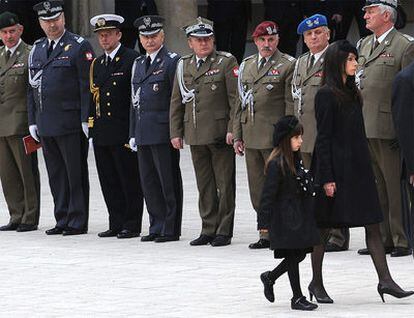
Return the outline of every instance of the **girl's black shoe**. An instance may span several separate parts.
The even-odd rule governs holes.
[[[293,298],[291,300],[291,309],[297,310],[310,311],[315,309],[318,308],[318,305],[312,303],[308,301],[307,301],[305,296],[301,296],[303,297],[295,298],[297,299]]]
[[[260,275],[260,278],[264,286],[264,294],[266,298],[268,301],[273,303],[275,299],[274,292],[273,288],[274,282],[269,276],[271,272],[269,271],[265,272]]]

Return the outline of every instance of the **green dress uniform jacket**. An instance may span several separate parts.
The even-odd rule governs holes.
[[[11,56],[6,62],[6,47],[0,48],[0,173],[1,181],[10,216],[10,223],[18,224],[37,225],[39,220],[40,184],[36,153],[29,156],[25,154],[22,137],[29,134],[28,127],[27,98],[28,72],[28,58],[31,47],[22,41]]]
[[[276,50],[261,70],[258,70],[258,54],[252,55],[244,60],[244,70],[240,73],[242,85],[245,92],[252,89],[254,102],[253,111],[248,107],[242,108],[240,101],[235,111],[235,117],[233,129],[234,139],[240,139],[244,141],[246,148],[261,149],[268,149],[273,148],[273,125],[280,118],[287,113],[292,113],[293,105],[293,101],[291,93],[291,84],[295,59],[288,55]]]
[[[297,116],[304,128],[303,141],[301,148],[301,152],[308,153],[312,153],[314,148],[317,133],[316,126],[314,100],[315,96],[321,85],[323,72],[322,74],[324,54],[317,60],[311,69],[307,71],[310,57],[310,53],[308,52],[298,58],[296,63],[292,81],[292,90],[294,101],[294,110],[293,115]]]
[[[205,63],[197,70],[195,54],[185,56],[181,58],[183,65],[183,76],[185,85],[189,90],[193,89],[195,95],[193,100],[182,104],[182,99],[176,75],[171,99],[170,122],[170,138],[183,137],[187,145],[204,145],[225,142],[226,132],[232,132],[233,122],[233,112],[236,99],[237,71],[238,64],[235,58],[229,53],[217,51],[213,51],[207,58]]]
[[[201,234],[213,237],[217,235],[232,237],[233,233],[235,202],[235,155],[232,147],[226,144],[226,133],[232,133],[234,107],[236,103],[237,75],[237,61],[229,52],[212,51],[198,71],[196,65],[196,58],[194,54],[183,57],[179,60],[172,93],[170,109],[170,138],[182,137],[190,147],[199,193],[199,210],[202,221],[202,227]]]
[[[395,139],[395,132],[392,119],[391,108],[392,83],[396,75],[400,70],[414,61],[414,38],[399,32],[394,28],[371,54],[374,38],[373,34],[359,41],[359,65],[358,75],[360,82],[360,88],[364,103],[363,110],[366,132],[368,138],[390,139]]]

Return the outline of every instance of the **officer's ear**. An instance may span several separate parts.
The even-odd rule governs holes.
[[[122,37],[122,33],[118,28],[117,30],[117,36],[118,42]]]

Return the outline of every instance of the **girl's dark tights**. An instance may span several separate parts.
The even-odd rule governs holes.
[[[288,275],[293,294],[293,298],[297,299],[303,296],[301,289],[300,283],[299,270],[299,263],[306,257],[306,253],[300,254],[294,253],[296,254],[288,254],[283,260],[275,269],[271,271],[269,277],[272,281],[276,281],[280,276],[286,272],[288,273]]]

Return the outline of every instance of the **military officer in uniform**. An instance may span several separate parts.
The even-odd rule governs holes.
[[[93,98],[93,103],[91,103],[89,122],[89,135],[92,139],[98,175],[102,191],[109,214],[109,230],[97,234],[101,237],[131,238],[140,236],[143,208],[143,197],[139,181],[138,165],[135,154],[130,149],[128,143],[128,136],[130,99],[125,97],[129,95],[131,82],[131,70],[133,62],[139,55],[136,51],[125,47],[119,42],[122,36],[120,27],[124,19],[120,15],[103,14],[92,17],[90,22],[94,27],[100,45],[104,51],[103,55],[93,60],[90,71],[90,88]]]
[[[384,221],[381,227],[385,251],[395,257],[411,254],[403,224],[400,177],[401,173],[400,156],[391,110],[392,83],[397,73],[414,60],[414,38],[397,31],[394,26],[397,16],[397,0],[367,0],[364,9],[367,29],[371,30],[373,34],[361,39],[358,45],[360,66],[357,73],[357,77],[364,102],[363,112],[365,127],[372,159],[373,168],[376,178],[380,201],[384,216]],[[368,249],[361,249],[358,254],[369,254]]]
[[[27,87],[28,83],[27,64],[30,47],[20,39],[24,28],[14,13],[5,12],[0,15],[0,37],[5,45],[0,48],[0,177],[4,195],[6,200],[10,215],[10,220],[7,225],[0,227],[0,231],[15,230],[19,232],[36,230],[39,220],[40,184],[36,153],[26,155],[22,139],[28,133],[27,110]]]
[[[63,2],[59,0],[41,2],[33,7],[38,15],[40,24],[47,37],[35,41],[29,57],[29,82],[28,113],[30,133],[34,139],[41,141],[49,178],[49,182],[55,205],[54,212],[56,220],[56,226],[46,231],[47,235],[74,235],[87,233],[89,202],[89,188],[87,158],[88,144],[87,140],[88,130],[87,124],[90,98],[89,85],[89,68],[94,56],[94,52],[89,42],[77,35],[65,30],[65,17],[63,11]]]
[[[205,245],[209,243],[213,246],[222,246],[230,244],[233,232],[235,201],[235,157],[231,146],[233,138],[232,129],[234,106],[236,102],[237,72],[237,62],[234,56],[227,52],[215,51],[214,46],[213,23],[206,19],[199,17],[184,27],[188,39],[188,43],[193,53],[181,58],[178,63],[171,101],[170,122],[170,131],[171,143],[175,149],[183,149],[183,138],[190,147],[199,193],[199,210],[202,221],[201,235],[196,239],[190,242],[190,245]]]
[[[325,52],[329,45],[330,33],[328,26],[328,19],[323,15],[319,14],[315,14],[303,20],[298,26],[297,33],[303,36],[304,42],[310,51],[300,56],[296,62],[292,83],[292,95],[294,99],[294,115],[298,117],[304,128],[303,142],[301,148],[301,152],[304,164],[308,170],[310,167],[312,154],[314,147],[316,136],[316,124],[314,104],[314,99],[317,92],[321,86],[322,78],[322,71]],[[329,240],[326,245],[326,251],[342,251],[348,249],[349,241],[349,229],[331,229]]]
[[[169,115],[171,95],[176,67],[179,56],[175,53],[169,52],[164,45],[163,17],[151,15],[138,18],[135,23],[139,33],[140,41],[147,54],[136,59],[133,66],[132,85],[132,104],[130,122],[130,145],[132,149],[138,147],[138,157],[141,181],[147,208],[150,216],[149,235],[141,237],[141,241],[165,242],[178,240],[181,233],[182,205],[182,182],[179,164],[179,150],[172,147],[169,136]]]
[[[287,113],[293,113],[293,102],[290,87],[294,68],[295,58],[281,52],[277,48],[279,39],[277,26],[275,22],[269,21],[264,21],[257,26],[252,36],[257,47],[258,53],[248,57],[240,65],[238,81],[238,90],[239,102],[235,112],[234,126],[233,130],[234,138],[234,149],[237,155],[246,154],[246,160],[250,197],[254,210],[258,212],[263,184],[265,179],[264,170],[265,163],[273,147],[273,124]],[[248,245],[253,249],[269,247],[269,234],[265,229],[259,232],[259,241]]]

